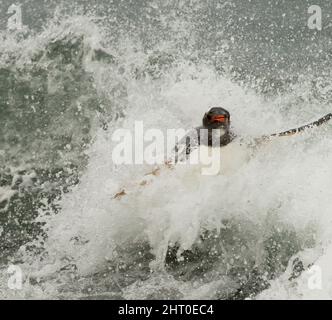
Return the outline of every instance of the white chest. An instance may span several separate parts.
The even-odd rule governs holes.
[[[219,174],[226,175],[234,173],[243,165],[249,160],[250,156],[250,150],[245,145],[241,145],[235,142],[221,148],[214,148],[202,145],[192,152],[189,159],[190,164],[197,165],[200,167],[203,175],[215,175]]]

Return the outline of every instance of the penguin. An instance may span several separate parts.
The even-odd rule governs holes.
[[[201,133],[207,130],[208,136],[207,142],[208,146],[213,146],[213,139],[216,138],[219,140],[218,146],[222,147],[227,145],[235,139],[235,135],[231,129],[231,124],[230,113],[226,109],[219,107],[215,107],[210,109],[207,113],[204,114],[203,121],[203,126],[197,129],[199,133],[200,140],[203,140],[202,143],[205,143],[205,139],[201,139],[202,135]]]
[[[192,153],[202,146],[208,148],[215,147],[223,149],[223,162],[228,169],[228,173],[232,173],[249,157],[241,143],[235,143],[236,136],[231,127],[231,117],[229,111],[221,107],[214,107],[204,114],[201,126],[195,128],[187,133],[174,148],[174,158],[165,162],[165,168],[172,169],[180,160],[187,159]],[[297,128],[278,133],[263,136],[255,140],[255,146],[265,142],[275,137],[284,137],[291,136],[322,125],[328,122],[332,119],[332,112],[315,121]],[[145,175],[147,176],[158,176],[162,168],[158,167]],[[123,189],[115,195],[113,199],[121,198],[128,193]],[[148,180],[144,180],[139,183],[140,187],[149,184]]]
[[[221,107],[214,107],[204,114],[202,121],[202,125],[193,129],[186,134],[175,147],[174,150],[175,155],[174,162],[176,163],[188,158],[190,154],[200,146],[215,147],[224,147],[233,141],[236,136],[231,129],[231,119],[229,111]]]
[[[224,147],[233,142],[236,137],[236,135],[231,128],[231,119],[230,112],[221,107],[214,107],[204,114],[202,122],[202,126],[196,128],[188,132],[182,140],[178,143],[174,149],[175,157],[175,163],[189,157],[190,154],[199,147],[203,145],[210,147]],[[332,112],[315,121],[299,127],[282,132],[263,136],[254,140],[257,145],[268,140],[275,137],[285,137],[295,135],[305,131],[322,125],[332,119]]]

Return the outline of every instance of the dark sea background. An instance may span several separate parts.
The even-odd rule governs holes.
[[[322,8],[323,30],[308,29],[308,9],[312,2],[303,0],[158,1],[64,1],[38,0],[20,1],[24,30],[7,31],[8,9],[14,1],[0,0],[0,298],[107,299],[121,298],[156,299],[223,299],[308,297],[311,292],[304,284],[303,272],[317,260],[330,261],[326,255],[332,238],[331,202],[332,192],[332,128],[330,123],[304,135],[278,141],[261,150],[235,174],[201,179],[192,171],[163,175],[151,186],[132,191],[121,201],[111,198],[123,186],[139,180],[151,167],[147,166],[119,167],[112,165],[112,132],[117,128],[131,128],[134,120],[144,120],[147,126],[164,129],[199,125],[203,114],[210,105],[223,105],[232,112],[233,124],[241,136],[248,138],[292,128],[315,120],[332,111],[332,2],[325,0],[314,1]],[[15,291],[7,288],[7,267],[12,264],[21,266],[24,277],[23,289]]]

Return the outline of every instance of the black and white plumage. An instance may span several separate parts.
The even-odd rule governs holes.
[[[222,147],[228,145],[235,137],[230,128],[230,113],[226,110],[222,108],[219,107],[210,109],[204,116],[203,119],[203,125],[199,127],[193,129],[186,133],[186,134],[179,142],[174,149],[174,163],[184,161],[188,158],[190,154],[200,146],[203,145],[211,147]]]

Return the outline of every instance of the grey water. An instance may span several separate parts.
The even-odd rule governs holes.
[[[169,102],[160,92],[178,93],[172,86],[182,86],[179,95],[188,96],[183,109],[166,111],[175,119],[189,112],[195,96],[195,88],[185,82],[197,79],[226,91],[224,78],[245,92],[241,107],[236,99],[238,89],[229,88],[230,96],[227,101],[239,124],[246,122],[243,127],[274,129],[263,124],[269,112],[284,121],[275,123],[281,129],[315,119],[331,111],[332,95],[331,73],[332,39],[332,4],[328,1],[318,0],[314,3],[322,7],[322,30],[311,30],[308,26],[310,1],[216,0],[205,2],[190,0],[158,1],[64,1],[38,0],[20,1],[24,31],[7,31],[8,9],[14,1],[0,1],[0,261],[3,271],[10,264],[20,265],[36,274],[25,278],[25,290],[16,294],[20,297],[85,298],[183,298],[190,297],[228,299],[241,299],[253,297],[270,287],[270,282],[283,274],[296,254],[304,250],[318,247],[320,228],[314,223],[300,224],[302,208],[282,205],[291,201],[300,202],[311,193],[317,207],[329,208],[329,199],[323,200],[300,179],[308,170],[300,165],[294,181],[281,180],[280,191],[289,188],[292,200],[285,194],[268,193],[272,204],[253,206],[249,203],[246,209],[254,215],[261,209],[269,212],[265,218],[247,219],[231,213],[241,209],[231,201],[227,205],[219,204],[212,208],[202,202],[199,211],[211,210],[225,211],[221,230],[199,227],[194,241],[188,248],[179,241],[170,241],[164,261],[158,260],[158,245],[147,236],[140,238],[135,230],[124,240],[118,240],[116,226],[109,236],[109,248],[105,245],[107,238],[93,242],[92,232],[84,228],[89,219],[66,215],[71,207],[85,213],[92,204],[85,206],[78,190],[91,184],[91,193],[95,192],[91,158],[104,150],[98,144],[100,132],[107,133],[138,112],[132,97],[144,99],[156,95],[150,118],[158,119],[156,113],[163,113]],[[68,241],[77,243],[83,255],[94,257],[99,248],[104,253],[106,246],[112,257],[100,263],[100,258],[88,262],[68,253],[62,255],[61,248],[65,247],[65,240],[53,253],[49,241],[63,238],[57,224],[66,225],[66,220],[75,230]],[[302,140],[304,156],[312,167],[331,156],[331,125],[323,131],[324,140],[314,135]],[[301,162],[301,155],[287,158],[292,149],[282,145],[272,152],[276,157],[284,153],[287,163]],[[116,204],[112,209],[116,217],[121,212],[131,212],[130,206],[143,206],[137,197],[120,207]],[[296,214],[295,222],[288,223],[278,217],[280,213],[288,210],[289,215]],[[296,278],[305,268],[300,261],[293,266],[292,277]],[[50,272],[39,272],[44,261],[55,266]],[[98,192],[103,193],[106,188],[106,177],[116,182],[116,173],[105,174],[105,184]],[[276,174],[283,159],[269,161]],[[147,192],[147,207],[159,198]],[[226,178],[221,187],[232,189],[232,178]],[[9,289],[1,288],[3,298],[15,296]],[[250,166],[241,178],[251,182]],[[163,270],[152,272],[155,259]],[[147,234],[157,232],[152,221]],[[241,184],[235,177],[234,194]],[[318,213],[312,213],[313,220],[321,221]],[[327,187],[331,184],[326,177],[322,184]],[[205,67],[213,76],[204,77]],[[259,260],[251,255],[259,249]],[[193,75],[188,77],[186,71],[194,69]],[[211,191],[211,198],[217,197],[217,191]],[[168,201],[178,202],[174,194]],[[314,151],[321,155],[318,160],[313,155]],[[209,284],[205,295],[202,287]],[[254,163],[263,172],[265,167]],[[259,183],[249,185],[259,189]]]

